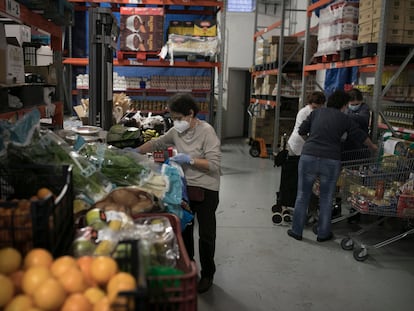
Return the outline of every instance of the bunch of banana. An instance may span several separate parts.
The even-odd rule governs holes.
[[[146,129],[146,130],[142,132],[143,138],[144,138],[144,142],[146,142],[154,138],[159,137],[159,133],[156,130],[152,129]]]

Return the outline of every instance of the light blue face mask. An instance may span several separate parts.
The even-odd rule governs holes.
[[[349,105],[348,108],[352,111],[356,111],[360,108],[361,104],[357,104],[359,105]]]

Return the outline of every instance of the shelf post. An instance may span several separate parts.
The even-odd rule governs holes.
[[[378,140],[378,126],[380,105],[380,101],[382,90],[382,75],[384,66],[386,46],[386,39],[387,19],[386,12],[390,12],[387,10],[388,6],[388,0],[383,0],[382,3],[380,21],[381,19],[377,51],[377,68],[375,74],[375,82],[373,90],[372,113],[372,130],[371,137],[373,142],[376,143]]]
[[[273,152],[274,156],[278,152],[279,134],[280,109],[281,101],[282,74],[283,64],[283,56],[284,36],[285,14],[286,0],[283,0],[281,6],[282,11],[279,41],[278,54],[278,64],[277,87],[276,101],[275,110],[274,131],[273,148]]]
[[[306,93],[307,75],[304,69],[305,66],[308,65],[309,61],[309,50],[310,32],[310,28],[312,12],[309,13],[311,14],[306,14],[306,20],[304,38],[303,58],[302,79],[301,92],[301,96],[298,105],[298,112],[301,108],[301,107],[305,105],[306,101]],[[312,1],[308,0],[308,1],[308,6],[310,6]]]

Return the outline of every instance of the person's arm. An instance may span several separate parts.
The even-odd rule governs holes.
[[[373,151],[377,151],[378,150],[378,146],[372,142],[370,138],[368,136],[363,143],[370,149]]]
[[[172,128],[164,134],[157,138],[148,141],[143,144],[135,149],[137,153],[143,154],[154,151],[155,150],[160,150],[165,149],[168,145],[172,145],[173,141],[173,131],[176,131]]]
[[[299,128],[299,132],[298,130],[299,135],[303,136],[307,136],[305,135],[309,134],[311,126],[311,121],[312,117],[314,114],[314,112],[312,112],[302,123]]]

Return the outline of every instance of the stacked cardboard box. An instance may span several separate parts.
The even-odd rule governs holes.
[[[186,21],[182,21],[174,20],[169,22],[168,34],[173,34],[189,36],[204,36],[213,37],[217,36],[217,25],[216,21],[212,20],[204,20]]]
[[[358,6],[358,2],[344,1],[337,1],[320,10],[318,37],[318,45],[317,54],[324,54],[335,53],[340,50],[354,45],[357,43],[358,33],[358,14],[359,10]]]
[[[164,8],[134,7],[120,7],[120,49],[124,51],[157,51],[161,49],[164,43],[163,33],[164,15]]]
[[[393,43],[414,44],[414,1],[388,0],[388,10],[384,15],[387,20],[386,37],[386,43]],[[381,22],[383,0],[360,0],[359,25],[358,43],[374,42],[378,42],[380,30]]]
[[[261,65],[266,63],[267,57],[269,55],[270,51],[270,43],[268,40],[264,39],[258,39],[256,42],[255,61],[255,65]]]
[[[4,84],[23,83],[25,82],[24,59],[23,49],[20,46],[17,39],[14,37],[6,37],[4,25],[0,22],[0,83]]]

